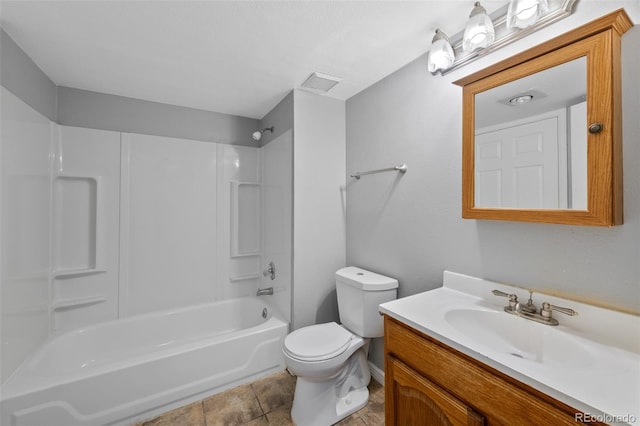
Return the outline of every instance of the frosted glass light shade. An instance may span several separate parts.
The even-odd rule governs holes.
[[[436,30],[436,33],[433,39],[431,48],[428,54],[428,70],[432,73],[446,69],[453,64],[455,57],[453,49],[446,34],[440,30]]]
[[[475,6],[470,15],[470,18],[465,29],[463,39],[463,51],[472,51],[479,48],[486,48],[495,40],[495,32],[492,20],[487,14],[485,9],[481,6],[479,2],[475,2]]]
[[[535,23],[540,15],[544,12],[548,11],[548,0],[511,0],[508,8],[507,17],[507,27],[512,28],[512,27],[525,28]]]

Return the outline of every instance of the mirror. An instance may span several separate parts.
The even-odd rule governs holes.
[[[463,87],[463,218],[485,219],[609,226],[622,224],[622,214],[620,38],[632,25],[624,10],[619,10],[454,83]]]
[[[587,172],[586,57],[581,57],[477,94],[475,98],[474,167],[474,205],[478,207],[499,208],[560,209],[587,210]]]

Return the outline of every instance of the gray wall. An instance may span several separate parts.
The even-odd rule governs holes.
[[[565,295],[572,298],[632,311],[640,312],[640,124],[640,58],[640,26],[636,25],[623,37],[624,207],[624,225],[611,228],[573,226],[461,219],[461,112],[462,89],[451,82],[470,73],[593,19],[619,6],[620,2],[611,2],[606,11],[598,8],[577,10],[575,15],[445,77],[430,76],[425,55],[347,101],[347,172],[388,167],[405,163],[409,166],[406,175],[388,173],[363,177],[360,181],[351,180],[347,187],[347,263],[398,278],[400,282],[399,296],[406,296],[441,286],[443,269]],[[369,359],[382,368],[382,344],[376,339]]]
[[[56,121],[56,109],[57,105],[56,92],[56,86],[25,53],[4,30],[0,28],[0,84],[32,108],[52,121]]]
[[[261,119],[259,129],[274,126],[274,129],[273,133],[267,132],[264,133],[260,141],[260,145],[263,146],[285,133],[288,130],[294,128],[294,91],[290,91],[274,108]]]
[[[258,143],[251,138],[251,134],[259,127],[259,121],[255,119],[160,103],[60,86],[58,90],[58,123],[63,125],[180,138],[257,147]]]
[[[0,84],[19,98],[32,108],[49,119],[63,125],[181,138],[237,145],[259,146],[251,137],[251,133],[259,127],[259,121],[254,119],[119,96],[60,86],[56,85],[29,57],[4,30],[0,29]]]
[[[344,208],[343,189],[345,185],[345,102],[302,90],[294,90],[294,136],[293,247],[293,295],[292,330],[313,324],[339,320],[336,297],[335,272],[346,265],[346,222]]]

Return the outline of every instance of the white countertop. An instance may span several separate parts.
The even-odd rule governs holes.
[[[580,314],[573,317],[554,312],[554,316],[561,324],[555,327],[538,323],[506,313],[502,308],[507,305],[507,298],[491,295],[493,289],[516,294],[522,303],[529,298],[526,290],[460,274],[445,271],[443,287],[379,305],[380,312],[396,319],[522,382],[606,423],[640,425],[640,317],[534,292],[533,299],[538,308],[542,302],[575,309]],[[497,319],[517,332],[507,336],[485,324],[463,319],[469,311],[480,318]]]

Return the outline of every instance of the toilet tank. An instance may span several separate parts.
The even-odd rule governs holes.
[[[355,267],[346,267],[337,271],[335,275],[339,314],[341,323],[352,332],[362,337],[368,338],[383,337],[383,319],[378,310],[379,304],[393,300],[397,298],[398,280]]]

